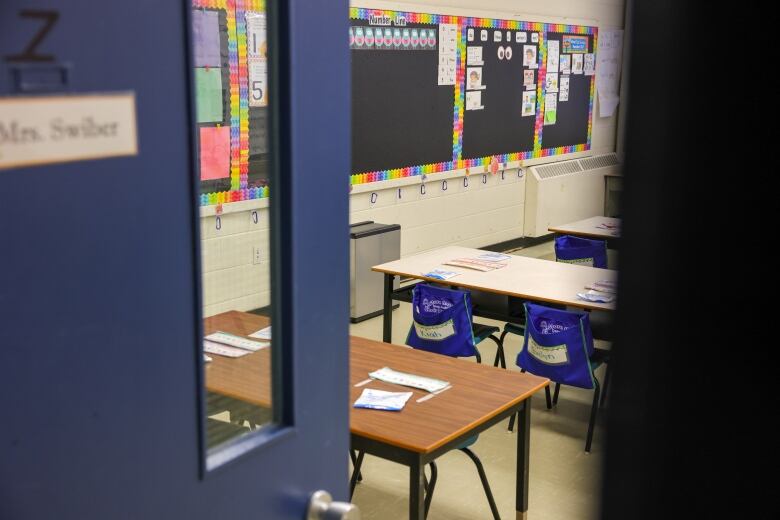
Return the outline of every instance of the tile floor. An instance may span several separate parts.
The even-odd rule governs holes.
[[[599,509],[600,473],[604,444],[604,416],[609,404],[600,411],[591,454],[585,454],[584,448],[592,391],[569,387],[561,387],[558,406],[549,412],[545,406],[543,393],[534,399],[532,411],[529,501],[528,520],[575,520],[597,518]],[[428,519],[433,520],[471,520],[492,519],[474,464],[461,452],[453,451],[438,459],[438,480]],[[363,464],[363,480],[357,487],[352,501],[360,507],[363,520],[398,520],[408,517],[408,471],[405,467],[367,455]],[[507,432],[507,422],[503,422],[482,434],[472,450],[482,459],[501,517],[505,519],[515,519],[516,435]],[[403,303],[394,313],[393,336],[395,342],[402,342],[411,323],[410,304]],[[350,326],[351,334],[381,340],[381,316]],[[513,251],[512,254],[555,260],[552,241],[537,246]],[[521,337],[509,335],[505,341],[506,359],[512,370],[520,370],[513,364],[521,345]],[[495,349],[489,341],[480,345],[483,359],[492,361]],[[615,258],[610,253],[610,267],[615,266]],[[603,367],[596,375],[603,380]],[[492,322],[479,318],[480,322]]]

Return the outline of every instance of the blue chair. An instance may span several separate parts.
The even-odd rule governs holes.
[[[582,311],[570,311],[526,303],[526,322],[524,330],[524,344],[516,362],[522,371],[545,377],[556,383],[552,404],[557,404],[560,385],[564,384],[594,390],[594,394],[586,440],[585,451],[590,452],[601,390],[599,382],[594,373],[599,366],[608,361],[608,352],[593,347],[593,337],[590,326],[589,313]],[[513,428],[514,416],[508,429]],[[548,409],[551,406],[548,393]]]
[[[607,269],[607,248],[605,240],[594,240],[585,238],[566,235],[555,237],[554,245],[556,261],[576,264],[599,268]]]
[[[476,357],[477,362],[481,363],[481,356],[476,346],[486,338],[490,338],[497,343],[502,359],[503,351],[500,341],[492,335],[500,331],[498,327],[472,323],[470,292],[418,283],[414,288],[412,300],[414,321],[408,334],[406,344],[415,348],[452,357]],[[494,519],[501,520],[481,461],[477,455],[468,448],[478,440],[478,434],[467,439],[460,445],[455,448],[466,454],[475,464]],[[430,480],[425,478],[425,493],[424,510],[427,517],[437,478],[437,468],[435,462],[429,463],[431,474]],[[362,480],[360,469],[364,452],[350,453],[354,467],[350,486],[351,494],[357,481]]]

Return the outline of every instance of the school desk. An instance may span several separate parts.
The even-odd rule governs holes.
[[[603,240],[610,242],[620,238],[620,230],[621,220],[617,218],[613,218],[601,216],[597,216],[578,221],[549,227],[548,231],[561,235],[569,235],[592,239]],[[598,226],[602,224],[617,226],[615,229],[605,229]]]

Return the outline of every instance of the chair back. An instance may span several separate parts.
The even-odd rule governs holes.
[[[596,240],[566,235],[556,237],[554,244],[556,261],[607,269],[607,249],[605,240]]]
[[[590,389],[594,388],[594,380],[590,362],[594,349],[588,313],[584,312],[560,310],[534,304],[526,303],[526,324],[523,348],[518,355],[516,364],[530,373],[544,377],[558,383]]]
[[[470,357],[476,354],[476,346],[472,331],[472,322],[470,292],[439,287],[421,283],[415,286],[412,299],[413,321],[405,343],[413,348],[455,357]]]

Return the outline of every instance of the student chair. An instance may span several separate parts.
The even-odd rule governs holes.
[[[557,404],[560,385],[564,384],[594,390],[585,448],[585,452],[590,452],[601,391],[599,382],[594,372],[602,364],[608,362],[608,351],[594,348],[589,313],[582,311],[570,311],[526,303],[526,325],[523,332],[524,340],[523,348],[518,355],[516,363],[522,371],[548,378],[556,384],[552,400],[547,392],[547,405],[548,409]],[[515,329],[509,323],[504,332],[519,333],[520,329]],[[509,430],[513,429],[514,415],[510,421]],[[605,375],[605,394],[607,380]]]
[[[563,235],[555,238],[554,245],[556,261],[599,268],[607,269],[607,249],[605,240],[595,240],[567,235]]]
[[[499,331],[498,327],[472,323],[470,294],[468,291],[452,289],[424,284],[417,284],[414,288],[412,297],[413,315],[413,323],[408,334],[406,344],[415,348],[452,357],[476,357],[478,363],[482,362],[477,346],[483,339],[490,338],[496,342],[503,358],[503,350],[500,342],[493,334]],[[478,434],[471,437],[455,448],[466,454],[475,464],[494,519],[499,520],[500,518],[481,460],[470,448],[478,439]],[[425,495],[424,510],[427,517],[437,478],[437,470],[435,462],[430,462],[431,480],[425,479]],[[354,467],[349,490],[353,493],[356,482],[363,478],[360,473],[364,452],[350,453]]]

